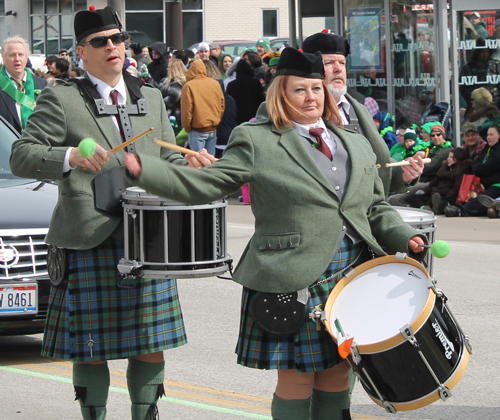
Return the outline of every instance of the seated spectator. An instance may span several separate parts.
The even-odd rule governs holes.
[[[487,134],[488,129],[492,124],[500,122],[500,113],[497,107],[492,104],[493,97],[487,88],[482,87],[474,90],[472,93],[471,103],[472,102],[471,108],[465,113],[464,119],[464,123],[472,123],[478,127],[478,131],[480,136],[485,138]]]
[[[485,207],[487,208],[487,214],[489,218],[496,218],[500,217],[500,196],[495,199],[486,195],[482,194],[478,197],[479,202]]]
[[[392,116],[386,112],[382,111],[378,111],[373,117],[373,119],[378,130],[390,150],[398,141],[397,137],[394,132],[394,117],[390,117]]]
[[[479,131],[476,125],[469,123],[465,123],[462,128],[462,135],[464,143],[462,147],[467,153],[468,159],[475,160],[480,153],[487,144],[479,135]]]
[[[373,98],[371,97],[365,97],[364,101],[364,105],[368,110],[370,114],[372,117],[373,118],[376,113],[380,110],[378,102]]]
[[[416,208],[424,208],[432,211],[436,214],[443,214],[445,207],[452,205],[456,202],[462,181],[463,175],[471,172],[472,161],[468,158],[464,149],[459,148],[449,150],[447,159],[443,162],[434,179],[425,187],[410,197],[407,201],[410,206]]]
[[[405,141],[404,137],[405,131],[408,127],[406,126],[401,126],[396,130],[397,140],[398,138],[398,143],[393,146],[390,150],[390,156],[396,161],[402,161],[404,158],[404,153],[402,152],[406,152]]]
[[[408,206],[407,199],[426,186],[436,177],[438,171],[441,167],[443,161],[447,159],[450,148],[452,144],[450,141],[445,139],[445,130],[443,126],[439,124],[437,124],[432,127],[431,134],[431,141],[427,143],[426,142],[413,147],[415,152],[423,152],[424,156],[431,159],[430,163],[426,164],[418,183],[405,193],[389,196],[387,200],[392,206]]]
[[[478,157],[473,163],[472,169],[474,174],[480,178],[481,183],[485,189],[483,194],[492,198],[500,197],[500,126],[495,124],[488,129],[487,138],[488,146],[484,148]],[[458,204],[454,206],[445,207],[445,215],[448,217],[469,217],[486,215],[487,209],[483,206],[479,200],[479,196],[464,204]]]
[[[434,122],[429,122],[424,124],[420,126],[419,136],[423,143],[429,142],[431,140],[431,136],[430,138],[432,128],[434,125],[441,124],[437,121],[432,121]]]
[[[416,149],[421,143],[420,139],[417,136],[417,132],[413,129],[407,128],[404,133],[404,145],[405,149],[402,154],[403,160],[409,157],[413,157],[415,154],[420,153],[422,157],[425,153]]]

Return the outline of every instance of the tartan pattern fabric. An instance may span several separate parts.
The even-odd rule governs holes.
[[[313,312],[316,305],[320,305],[322,311],[330,293],[341,276],[337,276],[329,281],[311,286],[309,290],[311,296],[308,303],[308,318],[296,333],[286,336],[279,336],[265,332],[253,321],[251,303],[257,292],[247,288],[243,288],[239,337],[236,349],[237,363],[247,367],[259,369],[294,369],[300,372],[311,372],[324,370],[332,367],[342,361],[337,350],[337,346],[322,323],[320,331],[316,330],[317,325],[315,321],[309,318],[309,313]],[[349,240],[344,240],[333,262],[332,261],[318,280],[325,279],[348,265],[366,248],[362,242],[351,246]],[[358,260],[356,265],[366,261],[363,254]]]
[[[88,250],[77,251],[68,250],[69,270],[69,280],[58,286],[52,286],[41,354],[48,357],[76,361],[106,360],[126,358],[142,354],[158,352],[170,348],[181,346],[187,342],[177,290],[176,280],[152,279],[140,278],[135,287],[129,289],[118,287],[118,272],[116,266],[123,255],[123,242],[110,238],[98,247]]]

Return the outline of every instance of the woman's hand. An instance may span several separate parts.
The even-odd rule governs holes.
[[[137,177],[139,176],[142,170],[141,162],[138,156],[134,154],[129,153],[125,153],[125,165],[132,176]]]
[[[185,158],[188,162],[188,167],[201,169],[203,167],[207,167],[213,164],[215,160],[214,156],[208,153],[206,149],[201,149],[197,155],[193,156],[186,154]]]
[[[408,247],[411,251],[415,253],[419,253],[423,251],[424,247],[418,245],[424,245],[425,243],[423,239],[419,236],[413,236],[408,242]]]
[[[407,158],[411,165],[403,166],[401,167],[403,172],[403,182],[407,183],[418,177],[423,173],[424,165],[423,161],[421,156],[417,154],[413,157]]]

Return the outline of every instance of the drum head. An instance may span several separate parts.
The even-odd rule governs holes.
[[[357,267],[353,275],[348,278],[343,278],[331,293],[325,308],[327,315],[327,328],[336,340],[337,332],[334,322],[338,318],[343,329],[348,337],[353,337],[360,352],[369,353],[381,351],[399,344],[404,339],[400,331],[402,327],[408,324],[417,331],[431,313],[435,297],[434,293],[427,287],[427,280],[429,276],[423,267],[416,261],[411,259],[399,260],[392,256],[388,256],[371,260]]]

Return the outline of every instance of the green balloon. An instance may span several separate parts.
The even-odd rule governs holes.
[[[86,158],[91,156],[95,153],[96,147],[96,143],[94,139],[90,138],[85,138],[80,141],[78,148],[79,153],[82,157]]]

